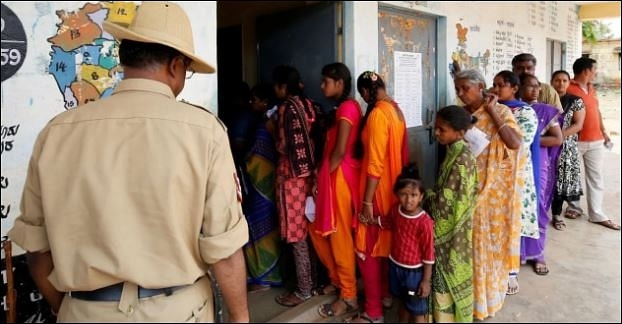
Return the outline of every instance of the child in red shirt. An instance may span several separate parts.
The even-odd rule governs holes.
[[[433,239],[434,235],[433,220],[421,207],[424,191],[422,182],[407,174],[409,170],[405,170],[397,179],[393,190],[399,201],[394,205],[386,217],[379,217],[378,222],[382,228],[392,228],[392,237],[389,270],[389,281],[391,293],[402,302],[398,311],[400,322],[410,322],[414,318],[415,323],[424,323],[428,314],[428,299],[431,289],[432,266],[435,260]]]

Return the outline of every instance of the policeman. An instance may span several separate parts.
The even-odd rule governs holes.
[[[245,264],[241,248],[248,240],[248,226],[241,209],[238,183],[226,131],[217,118],[204,110],[175,99],[183,89],[188,73],[214,73],[214,68],[195,55],[190,20],[177,4],[165,2],[143,2],[129,27],[104,22],[104,29],[120,41],[119,56],[124,69],[124,78],[111,96],[59,114],[48,123],[36,140],[29,166],[21,204],[21,212],[9,234],[12,240],[26,250],[29,269],[39,290],[57,314],[59,322],[153,322],[214,321],[214,297],[207,273],[210,269],[222,291],[230,322],[248,322]]]

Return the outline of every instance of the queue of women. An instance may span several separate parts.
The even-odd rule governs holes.
[[[544,257],[546,230],[551,221],[547,211],[553,204],[554,228],[564,230],[558,219],[563,201],[576,201],[582,195],[576,134],[582,129],[584,106],[580,98],[565,95],[571,76],[565,71],[554,72],[551,83],[562,99],[563,109],[537,101],[541,82],[531,74],[502,71],[495,75],[491,89],[477,70],[462,70],[454,74],[455,92],[462,105],[446,106],[437,112],[434,128],[436,138],[446,149],[433,188],[424,188],[412,164],[408,163],[407,131],[403,111],[390,96],[380,75],[371,71],[363,72],[354,82],[347,65],[332,62],[322,69],[321,89],[326,99],[334,101],[335,108],[327,113],[306,96],[300,75],[293,66],[280,66],[274,69],[272,86],[258,85],[252,89],[250,102],[254,111],[252,139],[242,165],[246,190],[243,204],[251,234],[245,249],[250,292],[283,285],[281,258],[284,249],[292,249],[296,280],[294,289],[275,298],[280,305],[295,307],[317,294],[335,294],[335,300],[318,308],[318,317],[347,316],[346,323],[383,323],[385,309],[398,301],[400,322],[471,322],[492,316],[502,308],[506,296],[519,293],[518,277],[521,263],[530,262],[536,274],[545,275],[549,272]],[[317,258],[325,268],[329,282],[321,285],[313,263]],[[364,111],[353,97],[353,85],[366,104]],[[308,217],[308,196],[315,202],[315,217]]]

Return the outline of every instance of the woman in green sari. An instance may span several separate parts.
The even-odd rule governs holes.
[[[431,311],[435,322],[473,322],[472,245],[472,217],[475,206],[477,191],[477,177],[476,160],[469,146],[463,138],[474,122],[472,116],[460,106],[448,106],[438,111],[435,123],[435,135],[440,144],[446,146],[446,155],[441,165],[438,177],[433,190],[428,189],[426,209],[434,219],[435,264],[432,278]]]

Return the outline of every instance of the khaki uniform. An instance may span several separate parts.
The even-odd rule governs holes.
[[[241,209],[239,188],[226,131],[218,119],[207,111],[176,100],[168,85],[156,81],[141,79],[128,79],[121,82],[112,96],[60,114],[48,123],[36,140],[30,162],[21,204],[21,213],[8,235],[15,243],[30,252],[51,250],[54,268],[48,279],[60,291],[90,291],[121,282],[126,282],[148,288],[161,288],[195,283],[192,287],[177,291],[171,296],[158,296],[147,298],[155,309],[167,309],[174,312],[174,317],[159,317],[154,313],[146,320],[185,321],[206,299],[189,303],[172,302],[175,296],[193,293],[211,299],[211,289],[205,280],[195,281],[205,276],[208,265],[230,256],[248,241],[248,226]],[[98,307],[101,313],[91,311],[81,313],[84,317],[63,317],[68,298],[64,299],[58,320],[122,321],[105,313],[111,309]],[[140,302],[135,302],[130,316],[127,306],[123,311],[130,321],[138,320]],[[76,304],[107,303],[72,300],[73,306],[86,310],[88,306]],[[210,305],[208,317],[214,319]]]

